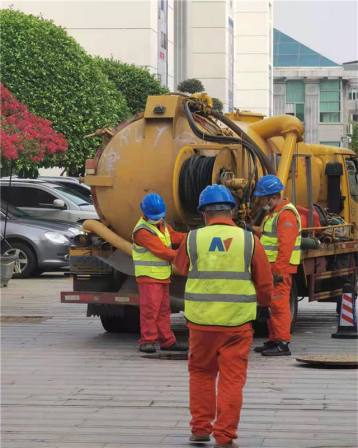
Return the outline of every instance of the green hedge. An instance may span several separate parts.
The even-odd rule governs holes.
[[[179,92],[190,93],[192,94],[200,92],[204,92],[205,89],[204,86],[200,80],[194,78],[190,78],[190,79],[183,80],[182,82],[178,84],[177,89]]]
[[[49,21],[13,10],[6,9],[0,11],[2,61],[1,80],[21,102],[27,104],[30,111],[52,121],[55,129],[64,134],[69,143],[69,149],[64,160],[54,159],[46,161],[44,166],[57,163],[66,167],[71,174],[82,174],[85,159],[93,155],[98,143],[97,139],[87,139],[83,137],[101,127],[114,125],[129,115],[128,107],[123,96],[108,79],[93,60],[65,30]]]
[[[111,59],[96,57],[95,60],[98,66],[114,84],[118,90],[123,94],[127,102],[129,108],[132,114],[136,114],[138,112],[144,111],[146,102],[148,95],[157,95],[167,93],[167,89],[162,87],[157,79],[147,70],[136,66],[132,64],[123,63],[114,59]]]

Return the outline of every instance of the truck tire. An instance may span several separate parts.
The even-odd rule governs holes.
[[[137,307],[124,307],[122,315],[117,315],[101,314],[100,317],[102,325],[105,330],[110,333],[133,333],[138,334],[140,329],[139,310]]]
[[[293,277],[290,299],[291,324],[291,333],[293,333],[297,319],[298,313],[298,305],[297,286],[294,278]],[[255,332],[255,336],[260,337],[265,337],[268,335],[268,331],[267,320],[262,317],[263,312],[259,310],[257,318],[253,325],[253,327]]]

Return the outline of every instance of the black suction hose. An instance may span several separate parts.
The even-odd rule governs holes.
[[[186,211],[192,214],[197,214],[197,207],[201,191],[212,182],[212,172],[215,161],[215,157],[193,156],[183,163],[179,178],[179,195],[181,203],[186,205],[185,206]]]
[[[260,161],[262,168],[265,169],[268,174],[275,174],[275,170],[274,170],[270,161],[268,158],[261,150],[252,139],[233,122],[222,114],[215,111],[211,111],[212,115],[223,123],[227,126],[239,136],[242,136],[242,141],[244,146],[252,150],[255,155]]]
[[[200,139],[217,143],[238,144],[242,144],[244,148],[251,154],[254,159],[256,158],[260,161],[264,174],[269,173],[274,175],[275,172],[268,158],[267,157],[250,137],[229,119],[222,114],[211,109],[211,114],[237,134],[237,137],[211,135],[204,132],[198,128],[193,117],[190,107],[191,104],[195,106],[195,103],[191,101],[186,101],[184,104],[184,111],[190,126],[194,134]],[[240,137],[242,134],[243,138]]]

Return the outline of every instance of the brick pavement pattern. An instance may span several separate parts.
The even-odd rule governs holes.
[[[189,432],[187,361],[143,359],[137,349],[136,335],[113,335],[105,333],[98,318],[86,318],[84,305],[64,304],[59,303],[59,291],[71,289],[71,280],[60,274],[48,274],[35,279],[10,281],[8,289],[2,289],[2,363],[1,367],[2,391],[2,448],[169,448],[186,447]],[[301,366],[292,357],[273,359],[251,352],[248,377],[239,432],[240,448],[267,447],[284,448],[353,448],[357,447],[357,371],[353,369],[320,369]],[[330,334],[336,330],[335,304],[303,304],[292,346],[294,354],[343,352],[353,352],[357,349],[356,341],[331,339]]]

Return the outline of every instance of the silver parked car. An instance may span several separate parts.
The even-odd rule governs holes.
[[[92,203],[92,199],[91,188],[87,185],[80,182],[79,178],[72,177],[68,176],[40,176],[34,179],[30,178],[18,178],[15,174],[12,178],[13,180],[17,180],[29,182],[37,182],[42,181],[40,182],[54,183],[59,185],[66,186],[69,190],[73,190],[74,193],[85,197],[88,201],[88,202]],[[2,180],[7,180],[11,179],[7,176],[2,178]]]
[[[70,189],[63,185],[40,181],[31,181],[16,178],[12,180],[11,185],[9,180],[2,178],[0,182],[1,197],[8,202],[26,212],[28,215],[49,220],[53,220],[70,221],[80,223],[88,219],[98,219],[98,216],[90,199]]]
[[[1,235],[4,235],[5,225],[5,218],[7,214],[6,227],[6,241],[11,247],[7,245],[2,247],[2,255],[18,255],[18,270],[14,277],[28,277],[34,274],[63,267],[68,265],[68,251],[73,238],[81,233],[81,226],[70,222],[51,221],[29,217],[26,213],[15,207],[2,201],[0,213],[1,215]]]

